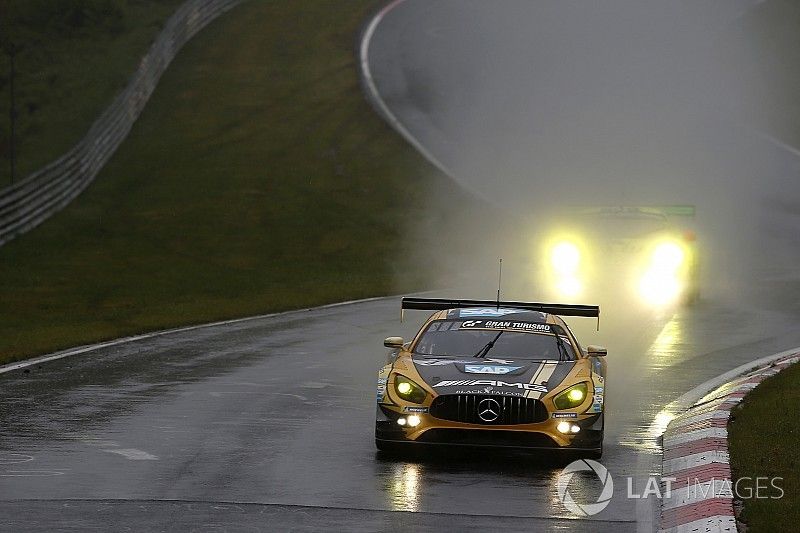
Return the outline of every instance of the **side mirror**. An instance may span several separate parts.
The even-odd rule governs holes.
[[[390,348],[397,349],[402,348],[405,340],[401,337],[389,337],[384,340],[384,346]]]
[[[607,348],[601,346],[595,345],[590,345],[586,348],[588,356],[601,357],[605,357],[607,354]]]

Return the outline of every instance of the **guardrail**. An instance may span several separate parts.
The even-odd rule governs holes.
[[[137,69],[127,86],[93,124],[83,139],[61,157],[20,181],[0,190],[0,246],[36,226],[61,209],[82,192],[93,180],[128,134],[166,69],[182,46],[211,21],[243,0],[187,0],[168,20],[146,55],[142,58]]]

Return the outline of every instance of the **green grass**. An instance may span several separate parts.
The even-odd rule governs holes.
[[[9,118],[10,78],[9,43],[14,42],[18,50],[16,57],[17,159],[17,179],[21,179],[60,156],[80,140],[97,117],[124,87],[166,20],[184,0],[0,0],[0,138],[0,188],[10,183],[10,122]]]
[[[244,3],[212,24],[185,47],[164,77],[132,133],[92,186],[66,209],[35,230],[0,248],[0,361],[8,361],[61,348],[138,332],[422,288],[438,254],[449,253],[448,228],[460,223],[459,212],[478,218],[481,207],[431,168],[376,115],[361,95],[354,51],[358,27],[377,5],[374,1],[280,0]],[[437,243],[421,262],[408,262],[407,230],[425,219],[423,238]]]
[[[735,478],[782,477],[782,481],[776,483],[783,488],[784,494],[781,499],[746,499],[740,520],[746,523],[748,532],[796,531],[800,522],[800,455],[796,446],[800,438],[800,363],[766,380],[750,393],[733,413],[733,418],[728,426],[731,467]],[[779,496],[780,492],[771,487],[764,493],[769,496]],[[748,482],[751,488],[755,484]],[[743,487],[747,480],[742,480]]]

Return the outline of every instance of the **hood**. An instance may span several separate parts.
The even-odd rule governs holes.
[[[418,373],[437,394],[490,394],[539,398],[560,384],[574,366],[575,361],[541,361],[482,358],[449,358],[415,357],[412,360]]]

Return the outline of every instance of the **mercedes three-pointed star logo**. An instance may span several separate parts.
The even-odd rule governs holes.
[[[494,422],[499,418],[501,411],[501,406],[497,400],[490,398],[482,399],[478,404],[478,417],[485,422]]]

